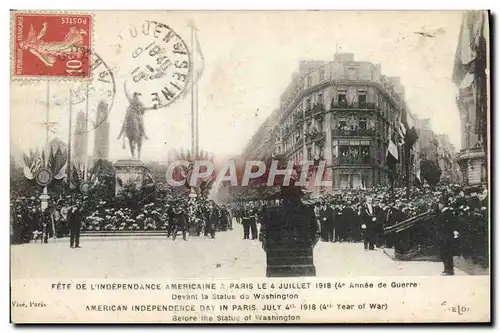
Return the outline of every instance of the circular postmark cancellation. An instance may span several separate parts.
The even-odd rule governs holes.
[[[125,55],[129,64],[127,74],[130,78],[127,82],[128,95],[135,94],[146,110],[162,108],[169,105],[182,95],[189,83],[192,66],[190,51],[181,37],[171,28],[167,25],[156,21],[144,21],[142,24],[130,27],[123,42],[126,50]]]

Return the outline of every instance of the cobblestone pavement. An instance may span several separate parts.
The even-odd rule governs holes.
[[[175,241],[160,236],[146,237],[82,237],[81,242],[82,248],[70,249],[68,238],[49,240],[48,244],[33,243],[11,246],[11,278],[149,278],[185,279],[190,278],[225,278],[229,279],[265,277],[266,257],[259,241],[253,240],[242,240],[243,231],[240,225],[236,225],[233,231],[217,233],[215,239],[204,237],[188,237],[187,242],[178,237]],[[320,243],[315,247],[314,258],[318,277],[391,276],[430,276],[439,275],[442,270],[442,264],[438,262],[399,262],[391,260],[382,250],[365,251],[360,243]],[[456,274],[466,274],[457,269]]]

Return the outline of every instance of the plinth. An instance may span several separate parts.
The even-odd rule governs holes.
[[[283,242],[275,243],[266,249],[267,264],[266,275],[268,277],[288,277],[311,276],[316,276],[316,269],[314,265],[313,254],[313,246],[306,243],[296,243],[292,244]]]
[[[117,196],[126,188],[134,187],[138,189],[142,188],[146,177],[146,173],[147,169],[145,165],[142,161],[138,160],[131,160],[120,160],[116,161],[113,165],[115,170],[116,179],[115,194]]]

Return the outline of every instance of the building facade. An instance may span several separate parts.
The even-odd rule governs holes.
[[[457,105],[461,121],[461,149],[458,155],[458,159],[464,185],[477,185],[486,183],[488,179],[488,158],[487,154],[488,150],[489,130],[488,122],[489,104],[487,72],[488,66],[488,42],[489,36],[487,11],[468,11],[464,15],[457,47],[453,75],[453,81],[458,87]]]
[[[265,153],[272,146],[274,155],[284,154],[297,165],[304,161],[321,160],[326,161],[326,172],[324,179],[331,184],[332,189],[355,188],[367,188],[378,185],[386,186],[389,184],[386,163],[386,156],[390,140],[396,143],[402,142],[402,135],[399,129],[403,114],[408,113],[404,98],[404,88],[397,78],[386,77],[381,72],[381,66],[366,62],[355,61],[353,53],[336,54],[333,62],[317,61],[301,61],[297,72],[293,74],[292,81],[281,97],[280,106],[266,122],[247,147],[245,155],[257,150]],[[400,145],[398,145],[398,174],[403,175],[404,156]]]
[[[438,163],[439,157],[438,146],[439,148],[439,142],[438,137],[431,127],[430,120],[429,118],[425,119],[415,119],[415,127],[417,131],[418,135],[419,148],[420,160],[429,160]]]
[[[456,184],[461,182],[461,178],[459,168],[456,157],[456,151],[454,146],[449,138],[447,134],[438,134],[437,136],[438,146],[437,150],[438,154],[438,164],[442,172],[441,177],[441,181],[444,181]]]

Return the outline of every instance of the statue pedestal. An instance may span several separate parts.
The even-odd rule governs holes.
[[[142,188],[146,177],[146,172],[147,168],[143,162],[139,160],[117,160],[113,165],[115,170],[116,178],[115,195],[118,196],[124,188],[136,187],[134,188],[138,189]]]
[[[271,248],[266,249],[267,264],[266,275],[268,277],[288,277],[311,276],[316,276],[316,270],[313,259],[313,247],[307,244],[275,244]]]

